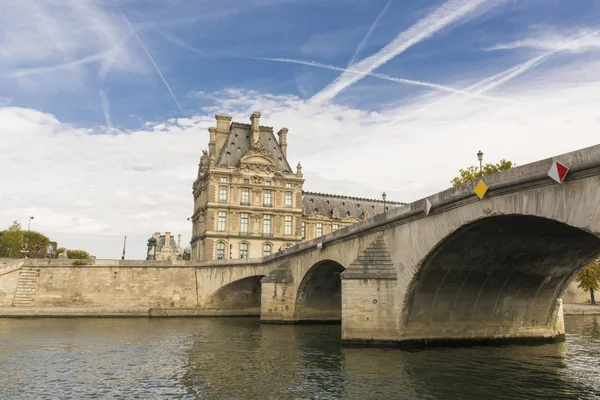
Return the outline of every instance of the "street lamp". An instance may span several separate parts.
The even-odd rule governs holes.
[[[480,149],[477,154],[478,160],[479,160],[480,168],[480,173],[482,173],[482,167],[483,153]]]
[[[146,260],[155,260],[156,252],[157,240],[153,237],[151,237],[148,241],[147,248],[148,246],[147,256]]]
[[[384,206],[384,214],[386,211],[386,198],[387,196],[385,192],[383,192],[382,195]]]
[[[32,219],[33,221],[34,217],[32,216],[31,215],[28,219],[28,228],[27,232],[25,248],[24,252],[25,254],[25,258],[28,258],[28,245],[29,241],[30,225]]]

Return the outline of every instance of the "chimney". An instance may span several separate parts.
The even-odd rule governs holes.
[[[282,128],[278,131],[279,143],[284,156],[285,157],[287,158],[287,137],[288,129],[284,127],[285,128]]]
[[[230,131],[230,125],[232,117],[227,115],[221,114],[215,114],[215,118],[217,122],[217,125],[215,133],[215,152],[213,156],[217,159],[222,150],[224,146]]]
[[[171,248],[170,244],[171,234],[170,232],[165,232],[165,241],[164,248]]]
[[[157,243],[157,245],[160,237],[160,232],[155,232],[154,235],[155,240],[156,238]]]
[[[183,235],[179,234],[178,236],[177,245],[177,252],[180,253],[181,253],[181,236]]]
[[[250,118],[252,127],[252,145],[254,146],[258,146],[258,144],[260,136],[260,128],[259,126],[261,114],[260,112],[253,112]]]
[[[215,127],[211,127],[208,129],[210,134],[209,145],[209,155],[210,157],[215,156],[216,138],[216,134],[217,128]]]

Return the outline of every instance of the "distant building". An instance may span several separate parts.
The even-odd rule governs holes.
[[[159,231],[154,234],[154,238],[157,240],[156,251],[156,260],[178,260],[182,259],[183,253],[181,247],[181,234],[178,235],[176,242],[174,237],[171,234],[171,232],[166,232],[162,236]]]
[[[300,242],[318,237],[383,212],[384,201],[307,192],[303,191],[302,167],[299,162],[294,173],[287,159],[287,128],[281,128],[275,135],[272,127],[260,126],[260,112],[254,112],[250,118],[250,125],[231,121],[232,117],[220,114],[215,115],[217,127],[210,128],[209,151],[204,151],[200,161],[198,175],[193,184],[194,210],[192,220],[191,259],[200,261],[214,259],[247,258],[266,256]],[[395,202],[386,202],[388,210],[403,204]]]

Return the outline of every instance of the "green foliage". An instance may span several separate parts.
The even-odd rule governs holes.
[[[597,259],[582,270],[579,273],[576,278],[576,280],[578,283],[578,287],[586,291],[590,292],[592,304],[595,304],[595,300],[593,292],[600,289],[600,259]]]
[[[0,257],[20,258],[24,258],[26,254],[23,250],[28,249],[27,256],[30,258],[57,258],[59,253],[64,251],[65,247],[57,248],[57,242],[50,241],[48,237],[36,231],[24,231],[18,221],[14,221],[7,230],[0,231]],[[91,259],[90,255],[86,251],[80,250],[67,250],[68,258],[77,259]]]
[[[80,260],[85,259],[89,259],[91,258],[89,253],[83,250],[67,250],[67,255],[69,259],[78,259]]]
[[[76,260],[71,264],[74,266],[81,266],[86,265],[86,262],[82,260],[78,259]]]
[[[452,186],[456,187],[467,182],[469,182],[478,178],[498,172],[506,170],[516,166],[513,162],[503,159],[496,164],[490,163],[483,165],[482,171],[476,166],[470,166],[464,169],[459,169],[460,176],[454,178],[451,182]]]

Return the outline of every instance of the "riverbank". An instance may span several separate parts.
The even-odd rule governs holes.
[[[580,304],[563,304],[564,315],[600,315],[600,305]]]
[[[152,308],[143,307],[131,308],[86,307],[0,307],[0,318],[54,317],[150,317],[221,317],[260,316],[260,308],[233,309],[208,308],[160,308],[156,307]]]

